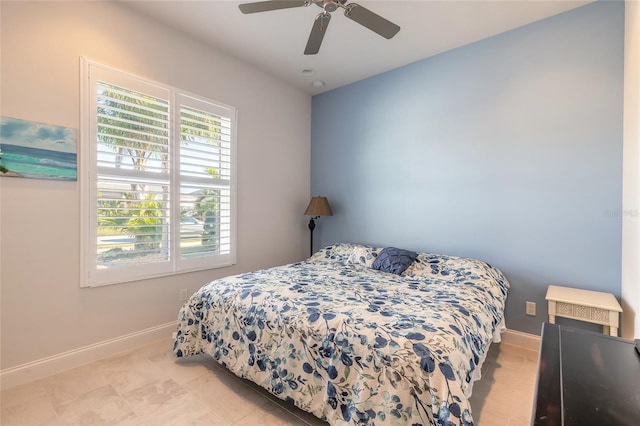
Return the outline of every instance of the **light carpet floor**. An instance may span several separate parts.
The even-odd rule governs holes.
[[[328,425],[315,417],[275,398],[255,385],[239,378],[216,364],[210,357],[201,356],[176,361],[171,352],[172,341],[167,339],[98,361],[28,384],[2,391],[0,398],[2,426],[70,425],[105,426],[137,425],[152,426],[189,426],[194,425],[225,426]],[[479,426],[524,426],[530,424],[538,356],[537,352],[502,343],[492,345],[482,370],[482,380],[475,383],[471,402],[475,423]]]

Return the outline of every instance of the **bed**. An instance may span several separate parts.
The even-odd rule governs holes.
[[[174,352],[178,358],[205,353],[238,376],[256,383],[271,393],[334,425],[427,425],[431,424],[472,425],[473,421],[469,400],[474,380],[479,378],[480,366],[492,341],[498,341],[504,326],[504,309],[510,283],[499,270],[482,261],[428,253],[418,253],[399,270],[387,272],[377,264],[386,250],[354,244],[339,244],[322,249],[304,261],[216,280],[206,284],[191,297],[180,310]]]

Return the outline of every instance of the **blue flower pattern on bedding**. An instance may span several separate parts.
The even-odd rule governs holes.
[[[482,358],[503,315],[509,284],[501,272],[481,261],[422,253],[402,275],[387,274],[368,268],[364,262],[353,262],[353,250],[363,251],[362,245],[342,244],[322,249],[306,261],[211,281],[195,293],[180,311],[174,352],[179,358],[205,352],[237,375],[255,382],[273,394],[335,425],[473,425],[472,413],[465,394],[474,368]]]

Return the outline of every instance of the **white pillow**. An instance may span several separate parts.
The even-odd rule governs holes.
[[[380,252],[381,248],[377,248],[359,245],[357,245],[352,252],[348,258],[346,263],[355,264],[361,264],[365,266],[370,268]]]

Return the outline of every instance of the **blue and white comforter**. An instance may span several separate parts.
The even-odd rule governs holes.
[[[377,250],[357,245],[340,244],[320,251],[306,261],[211,281],[195,293],[180,311],[174,352],[179,358],[205,352],[237,375],[255,382],[273,394],[335,425],[357,424],[384,425],[473,424],[470,406],[465,395],[474,369],[483,358],[496,328],[502,321],[509,284],[501,272],[481,261],[422,253],[401,276],[369,269]]]

